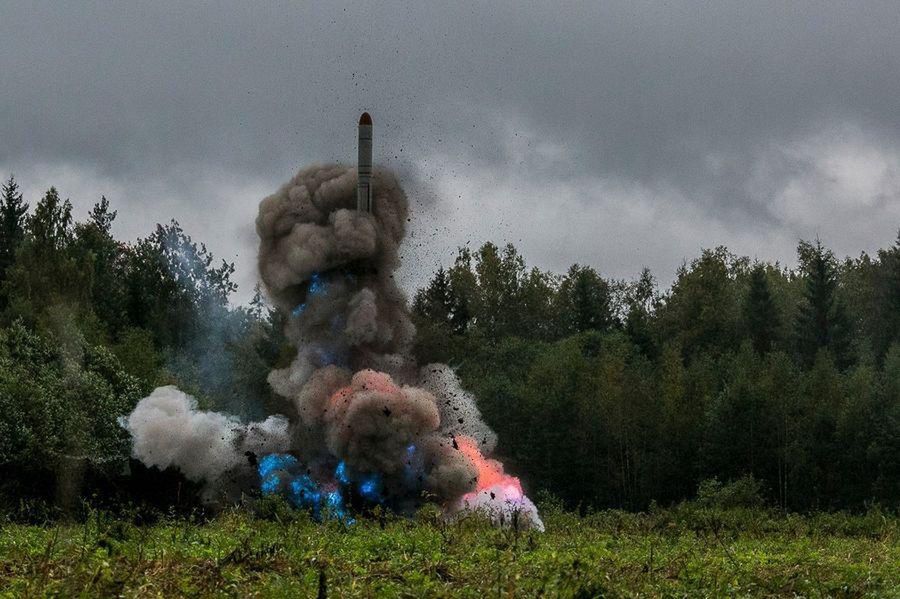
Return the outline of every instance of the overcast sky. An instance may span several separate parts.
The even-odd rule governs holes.
[[[306,163],[356,160],[356,119],[363,108],[374,114],[376,162],[400,172],[414,209],[403,274],[408,288],[421,284],[439,264],[450,262],[458,245],[513,241],[531,264],[561,272],[573,261],[593,265],[606,276],[631,279],[646,265],[666,284],[678,265],[722,243],[738,253],[793,265],[797,240],[818,236],[841,256],[891,245],[900,223],[900,2],[594,2],[577,4],[508,2],[365,3],[174,3],[0,2],[0,174],[15,173],[32,206],[51,184],[72,200],[80,219],[103,193],[119,211],[114,233],[127,240],[148,234],[155,223],[174,218],[219,256],[237,263],[242,301],[253,291],[256,204]]]

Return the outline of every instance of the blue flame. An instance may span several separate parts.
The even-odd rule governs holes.
[[[423,481],[422,473],[424,468],[424,456],[418,451],[415,444],[409,444],[406,449],[406,457],[403,470],[405,482],[412,488],[416,488],[420,487]]]
[[[311,276],[307,292],[308,296],[315,296],[323,294],[327,291],[327,285],[325,281],[323,281],[319,273],[313,273]]]
[[[267,454],[260,459],[257,467],[260,478],[260,488],[263,495],[281,494],[295,507],[310,510],[315,520],[328,519],[338,519],[349,525],[355,521],[348,516],[343,494],[340,488],[336,488],[333,482],[325,487],[306,473],[299,473],[301,465],[297,458],[289,454]],[[346,464],[342,461],[338,465],[335,471],[335,478],[340,485],[348,486],[350,482]]]
[[[322,482],[316,480],[307,472],[301,472],[303,467],[295,456],[288,454],[267,454],[260,459],[257,467],[260,478],[260,488],[263,495],[281,494],[295,507],[302,509],[309,509],[316,520],[333,519],[352,525],[354,520],[348,513],[345,497],[347,490],[355,488],[355,495],[370,504],[384,504],[382,477],[377,473],[362,475],[352,474],[345,461],[339,461],[334,469],[333,478]],[[418,458],[416,445],[410,445],[405,449],[410,461],[406,464],[408,472],[412,472],[411,463],[414,458]]]
[[[344,461],[340,461],[337,466],[335,470],[335,479],[342,484],[345,485],[349,484],[350,481],[347,472],[346,464]]]
[[[307,299],[327,293],[327,282],[323,280],[319,273],[313,273],[310,278],[310,281],[307,288]],[[303,302],[294,308],[291,312],[292,316],[296,318],[302,315],[308,306],[308,302]]]
[[[293,456],[289,454],[268,454],[259,460],[258,465],[258,472],[261,479],[264,482],[274,474],[277,470],[286,470],[297,465],[297,459]]]
[[[317,483],[312,478],[307,475],[302,475],[292,480],[289,486],[289,493],[288,497],[296,507],[312,508],[314,514],[317,518],[321,505],[321,492]]]
[[[273,474],[264,479],[261,484],[261,490],[264,495],[270,495],[276,493],[278,490],[281,482],[280,478],[277,474]]]
[[[348,525],[354,524],[355,520],[347,514],[343,496],[340,490],[337,489],[332,491],[327,492],[325,496],[325,506],[326,510],[324,515],[328,518],[341,521]]]
[[[358,487],[358,491],[361,496],[368,501],[374,503],[381,503],[384,501],[381,493],[381,480],[378,474],[372,474],[362,479]]]

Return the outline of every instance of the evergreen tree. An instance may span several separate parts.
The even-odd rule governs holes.
[[[657,356],[657,348],[653,334],[652,319],[657,302],[656,283],[649,269],[644,268],[638,280],[627,285],[625,295],[626,314],[625,319],[625,330],[632,342],[641,352],[645,356],[651,358]]]
[[[108,333],[115,335],[128,326],[125,288],[124,283],[124,246],[113,237],[111,228],[118,212],[109,210],[109,201],[103,195],[100,201],[94,205],[87,222],[75,224],[76,248],[81,252],[83,260],[91,265],[92,277],[92,306],[95,313],[105,325]]]
[[[883,358],[892,344],[900,341],[900,232],[892,248],[878,251],[878,260],[875,266],[873,280],[868,281],[873,298],[873,307],[862,315],[868,324],[867,328],[872,338],[874,349],[878,358]]]
[[[771,350],[776,341],[780,323],[779,314],[771,293],[765,267],[759,263],[751,272],[749,290],[744,308],[747,328],[752,345],[756,352],[762,354]]]
[[[90,312],[91,283],[90,264],[74,244],[75,240],[71,202],[61,199],[56,189],[51,187],[36,206],[33,214],[27,218],[25,236],[16,255],[15,263],[8,272],[4,286],[12,315],[23,317],[30,323],[41,322],[48,324],[49,308],[60,305],[73,314],[83,316]]]
[[[812,365],[819,350],[829,348],[839,368],[845,368],[850,362],[850,335],[849,320],[844,307],[836,295],[838,285],[836,263],[833,253],[822,246],[821,242],[817,240],[815,245],[802,241],[798,247],[801,269],[805,283],[803,298],[800,306],[796,323],[797,347],[801,359],[806,366]]]
[[[2,186],[2,198],[0,198],[0,282],[5,280],[7,271],[15,261],[15,254],[25,235],[26,216],[29,205],[24,201],[15,178],[11,174],[9,178]]]
[[[613,326],[614,320],[611,304],[611,296],[609,284],[591,267],[574,264],[570,269],[560,285],[558,293],[558,313],[561,331],[566,335],[593,330],[598,331],[605,331]]]

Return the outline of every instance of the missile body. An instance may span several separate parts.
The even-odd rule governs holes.
[[[369,114],[365,111],[359,119],[358,132],[358,172],[357,205],[357,211],[373,212],[372,175],[372,157],[373,123]]]

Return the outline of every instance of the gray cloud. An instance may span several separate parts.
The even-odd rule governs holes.
[[[418,283],[457,244],[501,237],[518,243],[532,262],[558,269],[577,259],[622,277],[648,264],[666,280],[676,265],[702,247],[723,243],[750,255],[790,261],[797,237],[819,234],[841,254],[889,244],[900,221],[891,204],[898,196],[900,64],[900,8],[895,2],[647,3],[630,1],[533,6],[516,3],[433,3],[429,6],[271,3],[182,4],[6,3],[0,10],[0,169],[17,173],[33,202],[40,189],[55,183],[83,211],[104,192],[120,210],[119,234],[134,236],[149,231],[153,221],[176,217],[223,258],[238,257],[244,295],[253,281],[253,206],[300,166],[314,162],[355,160],[355,116],[370,108],[376,119],[376,159],[406,178],[414,221],[404,270],[409,286]],[[209,207],[217,207],[218,222],[208,222]]]

